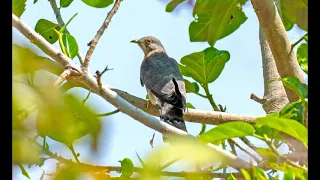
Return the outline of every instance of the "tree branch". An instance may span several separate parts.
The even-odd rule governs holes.
[[[50,0],[50,3],[56,17],[58,23],[60,27],[60,28],[64,26],[65,24],[63,20],[61,15],[60,10],[57,6],[56,0]],[[77,56],[82,66],[83,63],[83,57],[80,51],[78,51]],[[70,34],[70,33],[67,29],[66,27],[64,31],[64,32]]]
[[[119,96],[116,92],[112,91],[109,87],[105,86],[101,90],[98,85],[95,78],[91,75],[89,75],[86,71],[82,72],[80,69],[81,76],[71,76],[68,78],[73,79],[86,87],[89,87],[94,93],[98,94],[121,111],[141,123],[162,133],[170,133],[178,135],[186,136],[195,137],[164,122],[146,113],[140,109],[131,104]],[[55,59],[63,65],[66,66],[71,66],[73,70],[78,70],[80,67],[75,64],[66,56],[60,52],[32,29],[25,24],[12,13],[12,22],[13,26],[17,29],[29,39],[32,39],[32,43],[36,44],[39,48],[54,59]],[[250,166],[249,163],[227,151],[222,150],[221,148],[216,146],[212,144],[207,144],[213,151],[215,153],[223,158],[228,159],[227,164],[237,169],[242,168],[247,168]]]
[[[275,60],[277,68],[279,73],[282,78],[289,77],[297,77],[300,81],[304,83],[304,79],[302,74],[298,63],[296,57],[295,52],[290,53],[291,49],[291,44],[289,40],[285,29],[280,16],[274,4],[274,1],[268,0],[251,0],[254,9],[259,21],[260,25],[264,32],[270,48]],[[286,92],[289,100],[291,102],[298,100],[298,96],[290,89],[286,88]]]
[[[89,62],[97,44],[103,34],[105,30],[108,26],[112,18],[117,11],[120,6],[120,4],[121,0],[116,0],[114,4],[114,5],[111,10],[108,14],[105,20],[95,36],[89,43],[88,46],[90,46],[90,47],[87,52],[83,65],[84,69],[88,69]]]
[[[65,69],[65,70],[57,79],[54,84],[54,87],[57,87],[70,76],[71,72],[71,70],[72,69],[69,68]]]

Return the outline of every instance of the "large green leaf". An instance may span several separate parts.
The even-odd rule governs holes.
[[[18,17],[22,17],[20,16],[24,13],[26,6],[26,1],[28,0],[12,0],[12,13],[16,15]]]
[[[134,170],[134,165],[131,159],[127,158],[125,158],[121,161],[119,161],[121,164],[121,177],[129,177],[133,174]]]
[[[184,56],[181,60],[179,66],[181,72],[184,76],[191,77],[196,81],[203,85],[214,81],[218,78],[222,71],[224,67],[226,62],[230,59],[230,55],[228,51],[222,51],[215,49],[217,48],[210,47],[200,52],[195,52],[191,54]]]
[[[185,79],[184,80],[186,91],[186,93],[198,93],[199,91],[199,85],[195,82],[191,83],[191,82]]]
[[[166,8],[166,12],[171,12],[180,4],[186,0],[173,0],[167,4]]]
[[[42,87],[39,90],[39,94],[42,100],[42,104],[40,109],[37,115],[36,124],[37,129],[38,133],[42,137],[46,135],[52,139],[69,145],[73,143],[73,141],[86,135],[91,134],[95,140],[100,130],[100,121],[91,108],[83,105],[81,100],[70,94],[63,95],[62,93],[55,90],[50,89],[50,85],[49,87]]]
[[[306,43],[301,44],[298,48],[297,52],[297,56],[298,62],[302,70],[307,74],[308,74],[308,44]]]
[[[80,0],[89,6],[97,8],[104,8],[108,6],[113,3],[113,0]]]
[[[300,100],[297,101],[286,105],[285,105],[279,113],[280,117],[285,118],[297,120],[298,122],[302,123],[303,117],[303,112],[304,110],[303,105],[307,102]]]
[[[193,16],[197,16],[196,20],[191,23],[189,27],[190,42],[196,42],[207,41],[213,47],[216,41],[225,37],[229,35],[239,28],[241,24],[243,24],[247,19],[247,18],[242,10],[242,5],[247,1],[245,0],[197,0],[193,12]]]
[[[74,0],[60,0],[60,6],[64,8],[68,7],[73,1]]]
[[[45,70],[50,72],[56,75],[60,75],[63,71],[63,67],[59,64],[56,62],[45,57],[38,56],[31,48],[22,47],[16,44],[12,44],[12,63],[13,69],[12,67],[13,75],[29,73],[31,73],[37,70]]]
[[[243,137],[248,135],[252,135],[254,132],[254,127],[251,125],[247,123],[241,122],[230,122],[222,124],[221,124],[214,128],[200,135],[199,139],[206,142],[214,142],[222,140],[229,139],[237,137]]]
[[[293,25],[293,24],[297,24],[298,27],[306,31],[308,31],[308,0],[281,0],[280,3],[281,3],[282,19],[286,28],[286,30],[288,30],[292,29]]]
[[[68,58],[69,56],[72,59],[77,55],[78,51],[78,45],[76,39],[70,34],[63,34],[62,36],[63,44],[65,48]]]
[[[300,82],[298,78],[294,78],[291,77],[287,78],[281,78],[282,82],[283,82],[284,86],[292,90],[297,93],[297,94],[300,98],[300,99],[304,100],[302,99],[308,98],[308,86],[305,84]]]
[[[55,28],[58,32],[60,29],[60,28],[58,24],[52,22],[45,19],[40,19],[37,23],[35,27],[35,31],[37,32],[46,39],[49,43],[53,44],[58,40],[58,36],[54,30]]]
[[[257,118],[256,122],[256,126],[258,127],[263,126],[267,126],[287,134],[297,139],[303,143],[306,144],[308,144],[308,132],[307,128],[300,123],[294,120],[285,118],[277,117],[271,114],[272,115],[268,115],[265,117]]]

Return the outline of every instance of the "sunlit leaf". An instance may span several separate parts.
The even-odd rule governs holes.
[[[280,164],[274,163],[267,163],[267,166],[270,168],[284,172],[284,174],[288,174],[287,175],[286,179],[287,178],[289,179],[295,176],[296,178],[300,178],[302,180],[306,180],[305,175],[307,172],[300,168],[294,167],[285,163]]]
[[[188,101],[186,105],[188,107],[186,108],[195,109],[195,107],[189,102]]]
[[[308,86],[305,84],[300,82],[298,78],[288,77],[290,78],[281,78],[282,82],[283,82],[284,86],[294,91],[300,98],[301,99],[308,98]]]
[[[60,6],[64,8],[68,7],[73,1],[74,0],[60,0]]]
[[[212,142],[222,140],[229,139],[237,137],[243,137],[248,135],[252,135],[254,132],[254,127],[251,125],[247,123],[241,122],[230,122],[222,124],[221,124],[214,128],[204,133],[199,137],[200,139],[201,140],[207,142]]]
[[[114,2],[112,1],[114,0],[80,0],[89,6],[97,8],[103,8],[107,7]]]
[[[12,0],[12,13],[16,15],[18,17],[22,17],[20,16],[24,13],[26,6],[26,1],[28,0]]]
[[[247,19],[241,7],[246,1],[242,0],[197,0],[195,6],[193,10],[193,15],[197,18],[190,24],[189,29],[190,41],[192,42],[207,41],[213,47],[216,41],[225,37],[229,35],[239,28],[241,24],[243,24]]]
[[[42,87],[40,89],[43,102],[39,111],[37,115],[36,127],[39,134],[42,137],[46,135],[51,138],[57,141],[64,143],[68,145],[72,144],[74,140],[78,139],[90,133],[96,139],[100,130],[100,122],[98,118],[93,111],[93,110],[86,106],[82,106],[82,100],[78,99],[74,95],[68,94],[64,95],[48,86],[49,87]]]
[[[195,82],[191,83],[191,82],[185,79],[184,80],[186,91],[188,93],[198,93],[199,91],[199,85]]]
[[[302,70],[307,74],[308,74],[308,44],[306,43],[301,44],[298,48],[297,52],[297,56],[298,62]]]
[[[278,158],[277,157],[276,153],[275,155],[274,153],[271,149],[267,148],[257,148],[256,151],[261,157],[269,162],[274,162],[276,163]]]
[[[173,0],[167,4],[166,8],[166,12],[171,12],[180,4],[186,0]]]
[[[12,158],[13,164],[39,164],[40,162],[40,158],[41,150],[38,146],[34,144],[29,142],[29,139],[25,137],[21,134],[19,133],[13,132],[12,137]]]
[[[247,173],[249,172],[244,169],[241,169],[241,172],[245,179],[246,180],[251,180],[251,177],[249,173]]]
[[[191,54],[187,55],[183,57],[182,58],[179,65],[180,70],[183,75],[188,77],[192,77],[193,79],[201,84],[211,83],[217,79],[220,75],[224,67],[226,62],[230,59],[230,55],[228,51],[222,51],[218,50],[215,48],[210,47],[200,52],[195,52]]]
[[[280,112],[280,117],[291,119],[297,120],[298,122],[302,123],[303,115],[303,109],[304,111],[303,105],[307,102],[300,100],[297,101],[286,105],[285,105]]]
[[[76,39],[70,34],[63,34],[62,37],[63,43],[68,57],[70,57],[72,59],[77,55],[78,51],[78,45]]]
[[[281,5],[282,19],[287,28],[286,29],[286,30],[290,30],[291,29],[290,27],[294,25],[292,24],[297,24],[298,27],[306,31],[308,31],[308,0],[282,0],[280,1]]]
[[[25,169],[20,163],[19,166],[23,175],[29,179],[31,179],[28,173]]]
[[[227,180],[236,180],[236,178],[234,177],[232,173],[227,177]]]
[[[304,126],[300,123],[294,120],[278,117],[268,115],[265,117],[257,118],[256,122],[256,126],[259,127],[260,125],[260,127],[264,125],[282,132],[287,134],[299,140],[305,144],[308,144],[308,131],[305,126]]]
[[[58,24],[52,22],[45,19],[40,19],[37,23],[35,27],[35,31],[45,38],[49,43],[53,44],[58,40],[58,36],[54,30],[54,29],[58,31],[60,30],[60,28]]]
[[[63,71],[63,67],[59,64],[56,62],[45,57],[40,56],[38,55],[30,48],[23,47],[16,44],[12,44],[12,63],[13,75],[24,73],[29,73],[33,72],[37,70],[45,70],[57,75],[60,75]]]
[[[129,177],[133,174],[134,170],[134,165],[131,159],[127,158],[124,158],[121,162],[120,160],[121,166],[121,176],[124,177]]]

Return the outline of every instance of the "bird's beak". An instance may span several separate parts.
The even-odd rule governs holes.
[[[138,40],[133,40],[129,42],[134,43],[140,44],[139,43],[141,42]]]

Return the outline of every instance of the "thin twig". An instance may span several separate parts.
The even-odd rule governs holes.
[[[57,6],[56,0],[50,0],[50,3],[55,15],[60,28],[64,26],[65,24],[63,20],[61,15],[60,10]],[[82,65],[84,60],[83,61],[83,57],[80,51],[78,51],[77,56],[81,65]],[[70,34],[70,33],[67,29],[66,27],[64,31],[64,32]]]
[[[250,99],[251,99],[263,105],[265,101],[265,99],[262,99],[258,97],[258,96],[253,93],[250,95]]]
[[[88,68],[89,62],[97,44],[99,41],[105,30],[108,26],[111,21],[112,18],[119,8],[120,6],[121,0],[116,0],[114,4],[114,5],[111,10],[108,14],[105,20],[95,36],[88,44],[90,47],[87,52],[83,65],[83,68],[87,70]]]
[[[73,145],[72,144],[67,147],[71,150],[71,151],[77,163],[81,163],[80,162],[78,158],[78,155],[75,151]]]
[[[121,111],[118,109],[115,110],[110,112],[109,112],[101,114],[97,114],[95,115],[99,117],[104,116],[109,116],[117,113]]]
[[[84,100],[83,98],[82,104],[84,105],[87,100],[88,100],[91,93],[91,91],[90,90],[85,98]]]
[[[219,111],[219,109],[213,99],[212,96],[209,91],[208,85],[207,84],[203,86],[204,90],[206,94],[206,98],[208,99],[211,105],[214,110],[215,111]]]
[[[54,87],[57,87],[70,76],[71,72],[71,70],[72,69],[69,68],[65,69],[65,70],[57,79],[54,84]]]
[[[103,171],[107,173],[112,172],[121,172],[121,166],[101,166],[93,165],[82,163],[81,162],[77,163],[71,160],[69,160],[57,155],[57,154],[52,152],[48,149],[47,148],[43,148],[37,141],[31,138],[28,138],[29,140],[40,148],[42,148],[43,152],[51,158],[56,160],[60,163],[61,163],[72,166],[73,167],[81,169],[83,171],[85,171],[90,172],[88,171],[97,172],[101,172]],[[222,177],[221,173],[201,172],[179,172],[161,171],[160,174],[162,176],[167,176],[184,177],[196,175],[208,176],[217,178]],[[144,173],[144,169],[139,167],[134,167],[134,172],[140,173]],[[234,173],[232,174],[236,177],[242,177],[244,176],[240,173]]]
[[[308,31],[307,33],[294,43],[292,44],[291,45],[291,50],[289,51],[292,51],[294,47],[298,44],[303,40],[304,40],[304,37],[308,35]]]
[[[102,72],[98,71],[96,71],[96,76],[95,76],[97,80],[98,88],[99,86],[100,91],[103,91],[103,86],[101,80],[102,75],[107,71],[110,70],[114,70],[112,69],[108,69],[108,66],[106,66],[106,67]]]
[[[229,141],[235,145],[241,150],[248,154],[250,156],[255,160],[258,165],[260,161],[255,155],[254,155],[251,153],[246,149],[241,146],[235,141],[232,139],[227,140]]]
[[[252,143],[251,142],[247,137],[243,137],[241,138],[240,138],[244,143],[252,149],[255,150],[258,148]]]
[[[263,138],[271,150],[277,155],[281,158],[285,160],[288,164],[292,166],[303,170],[307,172],[308,172],[308,168],[303,167],[297,164],[291,160],[289,159],[284,155],[279,152],[274,145],[268,138],[266,134],[264,134]]]

